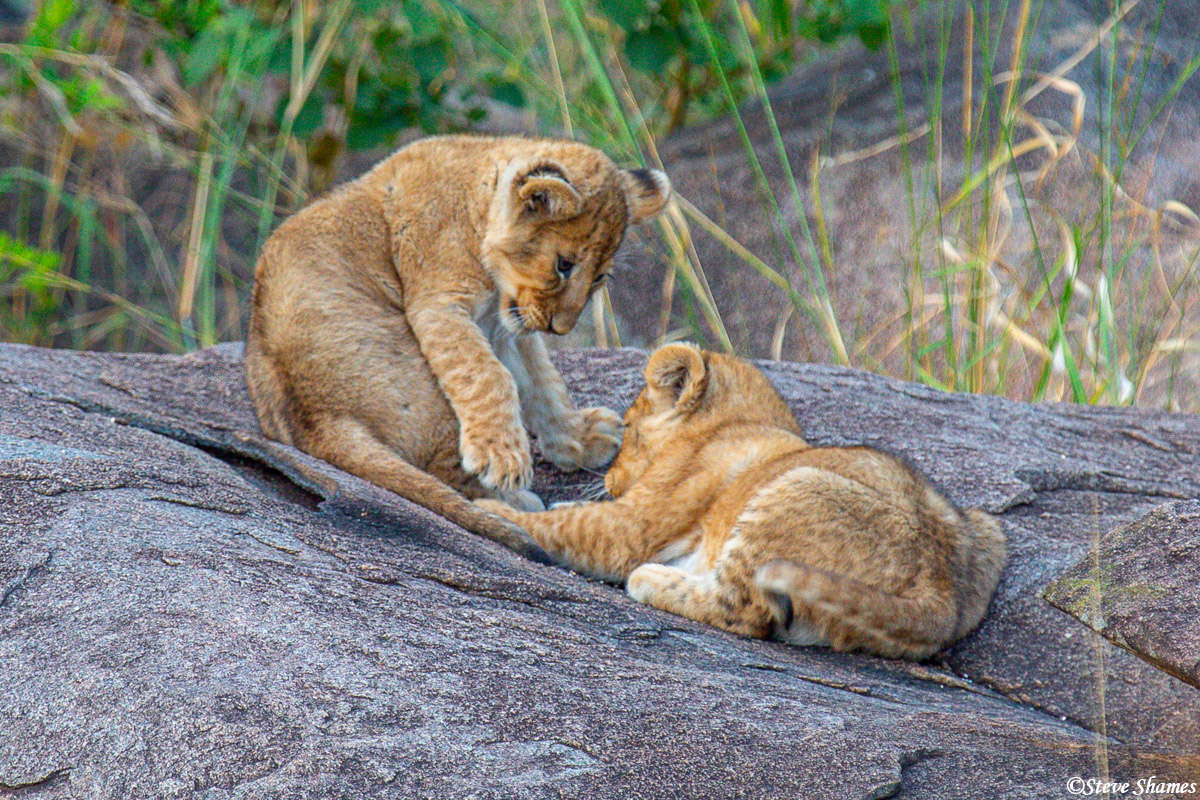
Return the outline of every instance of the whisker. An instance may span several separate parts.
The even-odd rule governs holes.
[[[608,498],[607,489],[602,481],[584,486],[581,493],[584,498],[590,501],[599,501]]]

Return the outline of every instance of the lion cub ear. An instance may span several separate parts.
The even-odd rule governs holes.
[[[650,168],[640,168],[621,171],[621,180],[630,214],[630,224],[641,223],[659,214],[665,207],[671,195],[671,184],[666,174],[659,170]]]
[[[704,396],[707,386],[707,367],[701,350],[692,344],[678,343],[663,346],[653,353],[646,367],[644,375],[652,397],[658,401],[664,401],[683,413],[689,413],[695,410]]]
[[[539,162],[514,165],[505,176],[511,183],[510,194],[514,217],[540,221],[567,219],[578,215],[582,204],[582,199],[579,193],[571,184],[562,168],[551,162]]]

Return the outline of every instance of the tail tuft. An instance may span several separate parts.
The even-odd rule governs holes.
[[[889,657],[926,658],[953,639],[957,616],[951,600],[931,594],[924,597],[903,597],[877,589],[854,579],[786,560],[774,560],[759,568],[754,579],[782,633],[803,622],[836,650],[847,651],[859,649]],[[807,637],[787,636],[788,640],[797,641]]]

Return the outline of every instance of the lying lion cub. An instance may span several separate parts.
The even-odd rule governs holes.
[[[796,644],[827,644],[838,650],[860,649],[891,657],[924,658],[968,633],[983,617],[1006,559],[1006,541],[995,519],[978,510],[960,512],[919,475],[895,458],[865,447],[815,448],[806,443],[790,410],[762,373],[740,359],[674,343],[654,352],[645,370],[646,387],[626,414],[624,443],[604,482],[615,501],[564,505],[542,513],[522,513],[495,501],[477,501],[522,526],[553,557],[581,572],[612,581],[628,581],[628,593],[641,602],[741,634],[765,638],[773,633]]]
[[[526,508],[541,508],[540,499],[526,490],[532,474],[529,433],[538,437],[543,454],[564,470],[605,466],[620,446],[621,419],[607,408],[576,410],[538,332],[570,332],[592,293],[606,280],[628,224],[645,221],[663,209],[671,189],[665,174],[653,169],[621,170],[599,150],[573,142],[513,137],[446,136],[420,140],[396,152],[360,178],[319,199],[285,221],[269,238],[258,261],[246,358],[248,384],[263,432],[408,498],[472,530],[534,555],[527,537],[508,522],[482,512],[449,487],[472,497],[499,497]]]

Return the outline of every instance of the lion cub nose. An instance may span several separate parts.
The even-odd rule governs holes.
[[[576,319],[576,315],[559,313],[553,316],[550,323],[550,330],[557,335],[564,335],[570,332],[574,326]]]

